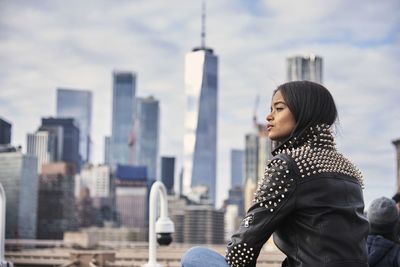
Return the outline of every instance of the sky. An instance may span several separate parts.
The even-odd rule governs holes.
[[[396,0],[377,1],[373,0],[306,0],[302,1],[276,0],[218,0],[207,1],[206,46],[213,48],[219,59],[217,198],[219,204],[226,198],[230,180],[230,149],[244,149],[244,135],[252,131],[252,119],[256,95],[261,96],[257,111],[258,121],[264,122],[273,90],[286,79],[286,57],[313,53],[324,58],[324,84],[331,92],[338,106],[340,122],[337,133],[338,149],[356,164],[365,176],[364,198],[367,206],[376,197],[393,195],[396,190],[396,155],[392,141],[400,137],[400,2]],[[93,91],[93,116],[92,120],[93,158],[96,163],[103,163],[104,137],[111,133],[111,116],[112,70],[131,71],[137,73],[137,96],[146,97],[152,95],[160,101],[160,155],[177,157],[176,172],[181,168],[185,100],[184,87],[184,56],[194,47],[200,45],[201,18],[201,1],[157,0],[150,1],[140,0],[69,0],[15,1],[0,0],[0,116],[13,124],[12,143],[26,148],[26,134],[37,131],[42,117],[56,116],[56,89],[60,87]]]

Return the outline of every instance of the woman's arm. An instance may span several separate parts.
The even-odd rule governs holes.
[[[296,185],[293,176],[289,161],[280,157],[276,157],[267,166],[264,179],[259,183],[253,206],[249,209],[238,230],[232,237],[227,247],[227,253],[225,258],[230,266],[255,266],[257,258],[262,247],[282,221],[294,210],[294,194]]]

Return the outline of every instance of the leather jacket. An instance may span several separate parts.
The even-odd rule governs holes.
[[[364,207],[362,190],[363,182],[361,173],[354,165],[336,150],[334,140],[328,126],[324,125],[309,128],[295,137],[291,137],[277,148],[273,153],[274,157],[267,165],[264,177],[258,184],[253,206],[249,209],[238,230],[232,237],[227,247],[226,260],[230,266],[256,266],[256,261],[262,247],[272,234],[277,247],[287,256],[281,266],[300,267],[367,267],[367,250],[366,241],[369,229],[369,224],[363,213]]]

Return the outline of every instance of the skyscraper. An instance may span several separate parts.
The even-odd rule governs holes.
[[[39,192],[38,199],[37,222],[37,239],[62,239],[65,231],[77,230],[78,223],[76,215],[76,209],[74,195],[74,177],[76,169],[72,164],[61,162],[45,164],[42,167],[42,172],[39,177]]]
[[[33,134],[27,134],[27,154],[36,156],[38,160],[38,172],[40,175],[42,168],[43,164],[52,162],[56,161],[57,143],[57,137],[50,131],[38,131]]]
[[[121,225],[127,227],[137,227],[142,229],[146,228],[147,223],[148,195],[147,174],[146,167],[140,166],[117,165],[115,170],[116,186],[116,208],[121,219]]]
[[[92,110],[92,92],[85,90],[81,90],[69,89],[57,88],[57,117],[62,118],[74,118],[77,122],[79,127],[80,135],[80,140],[79,153],[81,157],[81,164],[86,163],[90,161],[91,139],[91,132]]]
[[[206,186],[211,201],[215,204],[216,179],[217,157],[217,109],[218,87],[218,57],[214,54],[213,50],[205,46],[205,33],[204,26],[205,16],[203,11],[203,16],[202,42],[200,47],[195,48],[185,56],[185,80],[186,102],[185,127],[184,140],[184,194],[189,193],[191,188],[199,186]]]
[[[161,180],[164,184],[167,190],[168,194],[172,194],[174,190],[174,186],[175,166],[175,158],[173,157],[162,157],[161,160]]]
[[[5,144],[10,144],[11,140],[11,130],[12,126],[11,123],[8,122],[2,118],[0,118],[0,145]]]
[[[42,126],[38,129],[43,130],[49,129],[50,130],[60,129],[58,127],[62,127],[62,147],[61,160],[65,162],[73,163],[78,170],[80,170],[81,164],[79,152],[79,129],[77,124],[75,120],[71,118],[42,118]]]
[[[136,120],[133,134],[130,139],[130,143],[135,149],[136,154],[132,157],[131,162],[136,165],[147,166],[148,178],[156,180],[157,176],[158,155],[159,149],[159,101],[151,96],[147,98],[136,98]]]
[[[135,110],[134,105],[136,89],[136,74],[129,72],[113,71],[113,87],[112,110],[112,130],[109,147],[109,151],[111,154],[109,158],[111,165],[120,164],[127,164],[129,163],[132,152],[129,145],[129,138],[133,130],[134,114]]]
[[[6,209],[6,229],[5,237],[11,239],[15,239],[19,238],[24,239],[36,239],[37,214],[38,190],[37,159],[35,155],[24,155],[18,150],[8,152],[0,152],[0,183],[3,185],[7,202]]]
[[[244,183],[244,178],[243,180],[244,175],[243,171],[244,163],[244,151],[242,150],[233,149],[232,151],[231,149],[231,188],[238,187],[242,187],[243,189]]]
[[[305,56],[296,56],[287,58],[287,81],[307,80],[318,83],[323,83],[323,58],[312,54]]]

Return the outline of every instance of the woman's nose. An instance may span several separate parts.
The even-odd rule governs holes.
[[[266,122],[267,120],[268,122],[273,119],[272,117],[272,113],[269,113],[266,118]]]

